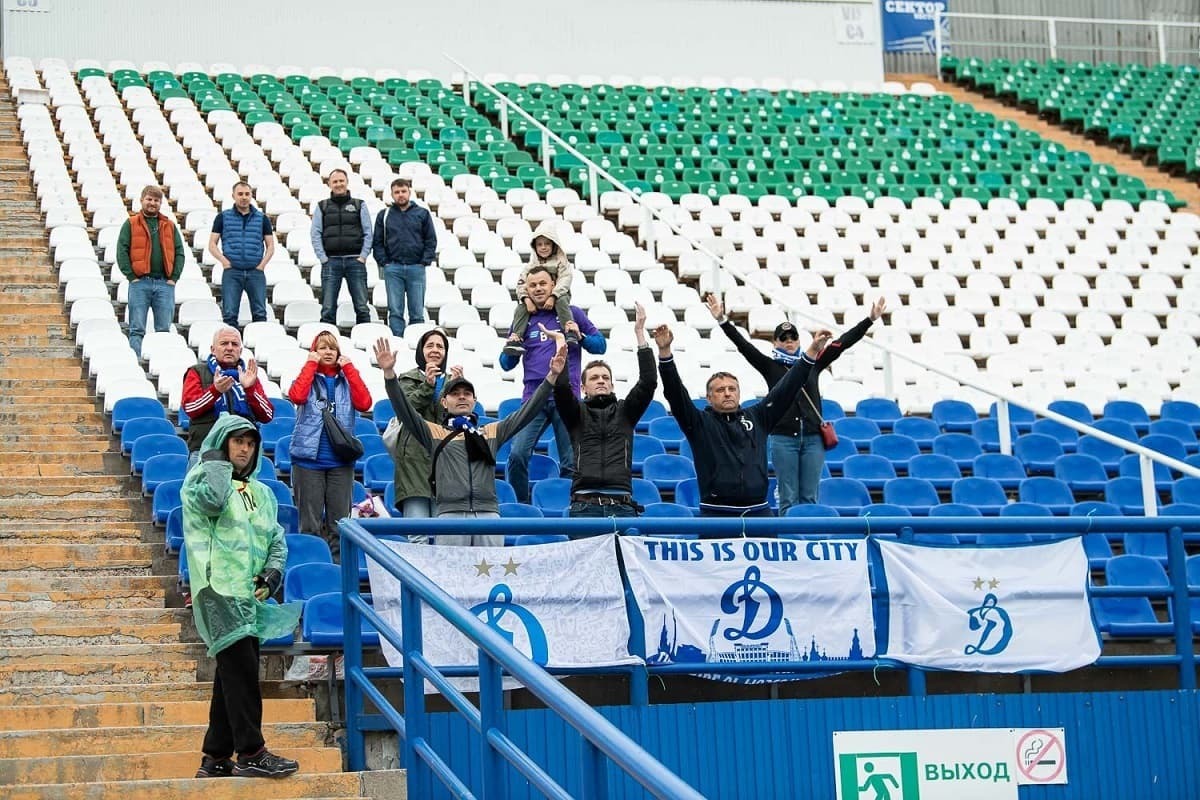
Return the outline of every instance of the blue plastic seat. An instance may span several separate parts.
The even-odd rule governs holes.
[[[291,436],[283,436],[276,442],[276,449],[273,458],[276,467],[279,473],[283,475],[290,475],[291,471],[291,459],[290,450]]]
[[[1105,501],[1084,501],[1075,503],[1072,507],[1069,513],[1070,516],[1124,516],[1119,506]]]
[[[1149,430],[1149,436],[1166,436],[1174,439],[1184,446],[1185,454],[1191,455],[1200,451],[1200,442],[1193,428],[1185,422],[1173,419],[1159,419],[1150,423]]]
[[[910,460],[908,468],[908,477],[922,478],[928,481],[937,489],[949,490],[954,481],[962,477],[961,471],[953,459],[945,455],[930,453],[919,455]]]
[[[287,417],[296,418],[296,413],[295,406],[285,397],[274,397],[269,399],[274,410],[273,418]]]
[[[636,503],[643,506],[663,501],[661,495],[655,484],[650,481],[643,478],[635,478],[632,480],[633,498]],[[685,480],[693,480],[690,478]]]
[[[861,508],[871,503],[870,493],[861,482],[851,478],[831,478],[821,482],[819,488],[819,503],[835,508],[841,516],[856,516]]]
[[[872,420],[855,417],[847,417],[833,422],[833,426],[839,438],[850,440],[860,452],[867,450],[872,439],[881,434],[879,426]]]
[[[1103,569],[1106,563],[1113,555],[1110,543],[1105,535],[1097,533],[1086,533],[1081,537],[1085,553],[1089,560],[1089,569]]]
[[[112,411],[112,429],[114,433],[121,433],[125,424],[130,420],[140,418],[154,418],[167,419],[166,412],[161,402],[156,399],[141,397],[128,397],[118,400],[114,405]]]
[[[969,433],[972,426],[978,419],[978,415],[973,407],[965,401],[948,399],[935,402],[931,409],[931,418],[941,431],[948,433]]]
[[[495,482],[495,489],[498,503],[517,503],[518,501],[513,488],[510,483],[505,480],[497,479]]]
[[[893,433],[904,435],[914,440],[921,450],[926,451],[931,450],[933,441],[941,432],[937,425],[930,419],[925,417],[907,416],[896,421],[893,428]]]
[[[498,507],[501,518],[542,518],[544,515],[541,509],[535,506],[521,503],[500,503]]]
[[[156,524],[165,525],[172,510],[182,505],[181,490],[184,480],[170,480],[160,483],[154,491],[152,503],[152,515]]]
[[[1131,442],[1137,442],[1139,437],[1136,429],[1133,424],[1126,420],[1117,418],[1102,418],[1093,423],[1094,427],[1116,437],[1124,439]]]
[[[1147,432],[1150,422],[1149,414],[1139,402],[1124,400],[1114,400],[1106,403],[1103,409],[1102,419],[1111,419],[1122,420],[1132,425],[1136,432],[1140,434]]]
[[[950,493],[954,502],[975,506],[986,516],[997,515],[1002,507],[1007,504],[1008,500],[1004,490],[1000,484],[992,479],[981,477],[967,477],[954,482]]]
[[[305,601],[318,594],[331,593],[341,593],[341,568],[331,563],[306,562],[287,569],[284,576],[284,602]]]
[[[1055,439],[1065,453],[1071,453],[1076,451],[1080,434],[1074,429],[1058,421],[1047,419],[1037,419],[1031,429],[1031,434],[1046,436]]]
[[[985,452],[997,452],[1001,451],[999,426],[997,419],[987,418],[979,420],[972,425],[971,436],[977,440]],[[1018,431],[1015,425],[1009,424],[1010,442],[1015,442],[1018,437]]]
[[[1173,482],[1171,488],[1171,499],[1173,504],[1184,503],[1200,506],[1200,478],[1185,476]]]
[[[641,516],[649,517],[691,518],[693,516],[691,510],[686,506],[677,503],[669,502],[659,502],[645,505]]]
[[[173,433],[171,434],[151,434],[139,437],[132,446],[131,455],[132,474],[141,475],[146,462],[150,458],[156,455],[171,454],[188,455],[187,444],[180,438]]]
[[[888,503],[873,503],[861,508],[858,515],[861,517],[872,517],[876,518],[891,517],[909,517],[913,516],[912,511],[904,506]]]
[[[260,482],[271,489],[276,498],[277,503],[281,504],[294,505],[296,504],[290,487],[285,483],[281,481],[270,479],[260,479]]]
[[[1156,491],[1163,492],[1170,491],[1174,481],[1173,473],[1166,465],[1156,462],[1151,462],[1152,472]],[[1118,467],[1118,476],[1136,478],[1140,480],[1141,474],[1140,455],[1131,453],[1125,455],[1120,459]]]
[[[685,438],[674,416],[663,416],[650,421],[647,434],[661,441],[667,451],[678,451],[680,443]]]
[[[285,567],[285,572],[295,566],[309,563],[332,564],[333,562],[329,545],[323,538],[315,534],[307,533],[285,534],[288,551]]]
[[[1140,532],[1136,533],[1128,532],[1123,535],[1124,552],[1128,554],[1139,555],[1154,559],[1166,566],[1168,555],[1168,549],[1167,534],[1159,532]]]
[[[1034,433],[1029,433],[1018,438],[1014,444],[1013,453],[1021,462],[1028,474],[1052,474],[1054,470],[1057,459],[1064,455],[1064,450],[1060,442],[1055,437]]]
[[[1200,431],[1200,405],[1190,401],[1171,400],[1163,402],[1160,409],[1160,419],[1179,421],[1189,425],[1195,431]]]
[[[373,406],[371,414],[377,431],[381,434],[385,431],[390,420],[394,418],[395,414],[389,399],[385,398],[376,402]]]
[[[560,464],[550,456],[535,453],[530,456],[528,466],[528,480],[532,483],[548,479],[556,479],[560,477]]]
[[[916,441],[905,435],[897,433],[884,434],[874,438],[870,444],[870,452],[875,455],[882,456],[890,462],[893,468],[907,470],[911,459],[921,455],[920,449]]]
[[[276,518],[278,523],[283,527],[285,534],[294,534],[299,533],[299,510],[295,505],[278,504]]]
[[[383,491],[388,483],[394,481],[395,469],[390,453],[380,453],[366,459],[363,469],[363,484],[373,491]]]
[[[831,470],[839,472],[843,471],[845,460],[850,457],[858,454],[858,449],[852,440],[839,438],[837,445],[831,449],[825,451],[825,464]]]
[[[1195,591],[1200,589],[1200,554],[1189,556],[1186,561],[1186,576],[1189,589]],[[1189,602],[1193,633],[1200,633],[1200,596],[1193,596]]]
[[[933,443],[933,452],[951,458],[961,470],[972,466],[975,458],[982,454],[982,448],[979,442],[970,435],[962,433],[948,433],[937,436]]]
[[[943,503],[934,506],[930,509],[929,516],[934,517],[978,517],[982,516],[982,512],[974,506],[958,503]]]
[[[1107,474],[1112,475],[1116,474],[1119,467],[1120,458],[1128,452],[1124,448],[1111,444],[1091,435],[1085,435],[1080,437],[1078,444],[1077,453],[1092,456],[1101,463]]]
[[[175,426],[164,417],[137,417],[130,419],[125,423],[120,432],[120,437],[122,453],[127,456],[131,455],[134,442],[142,436],[154,434],[176,436]],[[145,398],[126,398],[130,399],[147,399]]]
[[[1159,622],[1148,597],[1100,597],[1093,601],[1096,619],[1101,630],[1115,637],[1127,636],[1132,637],[1165,636],[1173,633],[1173,625],[1169,622]],[[1121,555],[1110,558],[1105,565],[1106,585],[1145,588],[1167,588],[1170,584],[1162,566],[1154,559],[1138,555]]]
[[[1182,462],[1189,456],[1185,444],[1174,436],[1160,433],[1149,433],[1141,438],[1139,443],[1144,447]]]
[[[340,591],[315,595],[305,602],[302,620],[302,638],[313,646],[343,648],[345,644],[344,621],[342,610],[342,595]],[[361,639],[364,646],[375,647],[379,646],[379,634],[365,619],[361,619]]]
[[[822,415],[823,419],[830,422],[846,417],[844,409],[838,401],[823,396],[821,400]]]
[[[1021,502],[1040,505],[1048,509],[1053,515],[1067,515],[1075,503],[1075,499],[1068,484],[1058,479],[1045,476],[1036,476],[1024,480],[1020,483],[1018,497]]]
[[[511,546],[527,546],[556,543],[561,543],[569,541],[569,537],[564,534],[525,534],[512,537]]]
[[[166,524],[165,537],[166,550],[171,553],[178,553],[183,546],[184,539],[182,506],[177,506],[169,512]]]
[[[1047,408],[1051,411],[1079,422],[1091,425],[1095,418],[1086,404],[1075,400],[1054,400],[1049,403]]]
[[[179,584],[181,591],[186,591],[190,583],[190,572],[188,562],[186,545],[182,543],[178,553],[177,575]]]
[[[1014,456],[997,453],[985,453],[974,460],[972,467],[972,475],[976,477],[989,478],[997,482],[1004,490],[1015,489],[1027,477],[1023,464]]]
[[[262,439],[262,451],[269,455],[274,455],[280,438],[286,436],[290,437],[294,430],[296,418],[284,416],[275,418],[263,425],[259,429]]]
[[[908,509],[910,513],[916,516],[924,516],[931,514],[931,509],[940,503],[937,490],[931,482],[918,476],[892,479],[884,485],[883,496],[885,503],[902,507]]]
[[[1103,491],[1108,479],[1107,472],[1099,459],[1085,453],[1076,453],[1062,455],[1055,461],[1054,476],[1068,484],[1073,492],[1090,493],[1099,493]]]
[[[570,504],[570,493],[572,480],[564,478],[547,478],[533,483],[532,504],[541,510],[544,515],[550,517],[561,517]]]
[[[524,403],[523,398],[507,398],[501,401],[498,407],[497,414],[498,418],[503,419],[510,415],[520,408]]]
[[[1118,477],[1110,480],[1105,486],[1105,500],[1120,507],[1123,513],[1127,515],[1141,515],[1145,512],[1140,478]]]
[[[354,428],[353,432],[356,437],[360,437],[374,435],[380,435],[372,419],[360,415],[356,415],[354,419]]]
[[[1005,532],[1007,533],[985,534],[981,534],[976,537],[976,543],[983,546],[990,546],[1030,544],[1034,541],[1034,537],[1028,533],[1021,533]]]
[[[679,504],[687,507],[695,513],[698,513],[699,509],[700,496],[697,479],[687,479],[679,483],[675,488],[675,494],[674,501]]]
[[[647,435],[635,434],[633,438],[632,459],[632,469],[635,475],[643,472],[645,459],[649,456],[654,455],[665,454],[666,450],[662,442],[658,439]]]
[[[188,459],[186,455],[174,454],[161,454],[152,456],[145,461],[142,476],[142,489],[143,495],[152,495],[161,484],[170,481],[181,480],[186,476]]]
[[[890,431],[894,426],[895,422],[902,418],[903,414],[899,406],[894,400],[887,398],[865,398],[856,403],[855,414],[858,417],[874,420],[882,431]]]
[[[652,400],[640,419],[635,426],[635,432],[639,434],[644,434],[648,433],[650,423],[654,420],[668,415],[668,411],[662,402],[657,400]]]
[[[810,504],[799,504],[791,506],[783,516],[790,517],[836,518],[840,516],[836,508],[826,505],[818,503]]]
[[[360,475],[365,467],[366,460],[378,455],[391,455],[385,445],[381,436],[375,433],[369,434],[357,434],[357,437],[363,446],[364,450],[363,454],[355,463],[355,469]]]
[[[864,455],[852,455],[847,458],[843,466],[843,477],[858,480],[869,490],[881,490],[886,482],[895,478],[896,473],[888,459],[878,455]]]
[[[950,546],[956,546],[964,541],[958,535],[951,533],[943,533],[924,532],[913,534],[912,539],[913,543],[945,547]]]
[[[1008,407],[1009,421],[1019,433],[1028,433],[1037,417],[1030,409],[1010,403]],[[989,406],[989,418],[998,419],[998,403],[994,402]]]
[[[648,456],[643,465],[643,478],[651,482],[655,487],[661,491],[665,490],[673,492],[680,481],[696,477],[695,465],[689,460],[681,456],[663,453]]]

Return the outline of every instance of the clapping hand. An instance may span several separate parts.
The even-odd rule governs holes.
[[[235,382],[233,377],[226,374],[223,370],[218,372],[214,375],[213,386],[219,394],[223,394],[231,389]]]
[[[463,367],[460,365],[455,365],[450,367],[450,375],[451,379],[461,379],[463,376]]]
[[[432,362],[427,362],[424,369],[424,375],[426,383],[431,386],[435,385],[437,379],[442,371],[439,364]]]

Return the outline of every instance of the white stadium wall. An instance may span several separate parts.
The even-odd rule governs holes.
[[[558,3],[541,0],[437,0],[433,2],[370,0],[349,3],[232,1],[135,3],[128,0],[3,0],[3,54],[41,58],[147,61],[279,65],[379,68],[422,69],[444,79],[457,71],[444,55],[451,54],[477,72],[613,76],[769,78],[881,82],[883,78],[878,3],[859,0],[828,2],[777,0],[567,0]]]

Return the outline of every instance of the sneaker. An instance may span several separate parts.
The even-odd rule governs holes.
[[[577,346],[580,341],[578,334],[573,330],[566,332],[565,337],[566,344],[570,346]]]
[[[502,353],[511,357],[520,357],[524,355],[525,349],[519,340],[511,339],[505,342]]]
[[[203,756],[201,765],[194,777],[197,778],[212,778],[231,777],[234,772],[234,762],[231,758],[214,759],[208,755]]]
[[[184,592],[182,596],[184,603],[184,608],[188,609],[192,608],[192,597],[190,592]]]
[[[232,775],[236,777],[256,777],[279,778],[289,776],[298,770],[298,762],[278,756],[264,748],[256,756],[241,756],[232,767]]]

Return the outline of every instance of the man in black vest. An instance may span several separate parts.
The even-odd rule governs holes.
[[[354,307],[357,323],[371,322],[367,290],[366,258],[371,251],[372,241],[372,226],[370,214],[364,202],[350,196],[348,188],[348,175],[343,169],[333,169],[327,179],[331,192],[330,198],[320,201],[311,225],[311,239],[314,251],[321,264],[322,304],[321,323],[336,324],[338,294],[344,277]]]

